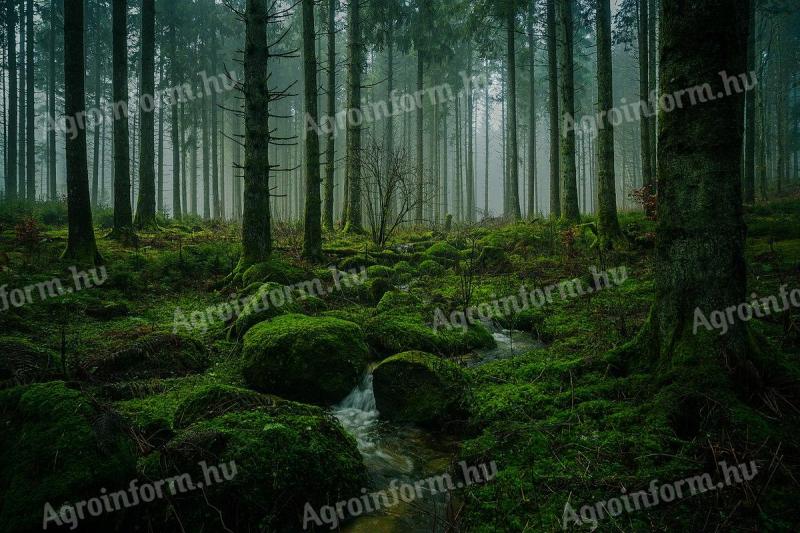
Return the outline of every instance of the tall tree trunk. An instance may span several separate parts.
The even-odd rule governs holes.
[[[106,152],[106,126],[107,122],[105,119],[102,124],[101,141],[100,166],[100,200],[105,206],[106,198],[106,160],[105,156]]]
[[[210,151],[209,118],[208,99],[205,95],[201,102],[202,141],[202,168],[203,190],[203,218],[207,220],[212,218],[211,203],[210,178]]]
[[[172,157],[173,161],[172,166],[172,214],[173,218],[178,219],[182,217],[181,200],[180,164],[181,160],[180,156],[179,129],[179,109],[177,99],[171,102],[171,139]],[[176,4],[171,4],[169,8],[171,24],[169,30],[169,38],[170,57],[172,62],[170,67],[171,79],[171,85],[176,88],[180,82],[180,75],[177,62],[178,58],[177,45],[177,21]]]
[[[199,151],[198,113],[194,110],[190,110],[191,118],[191,127],[190,144],[189,149],[191,150],[190,159],[190,168],[189,172],[190,176],[188,204],[183,203],[187,210],[189,209],[188,205],[191,205],[191,214],[195,215],[199,215],[198,202],[198,149]]]
[[[613,125],[608,123],[598,130],[597,146],[598,170],[598,229],[602,239],[611,242],[619,237],[621,233],[617,214],[616,195],[614,140],[614,132]],[[599,113],[608,116],[608,112],[613,108],[613,79],[611,17],[610,0],[597,0],[597,14],[596,18],[597,28],[597,62],[598,96],[597,108]]]
[[[154,112],[155,76],[154,72],[155,62],[155,0],[142,0],[142,28],[141,32],[142,46],[142,56],[140,90],[141,95],[140,148],[139,180],[140,184],[137,211],[136,223],[138,227],[143,228],[155,225],[156,204],[154,138]]]
[[[349,187],[349,204],[345,226],[345,232],[359,233],[363,232],[361,209],[362,202],[361,193],[361,180],[359,159],[361,150],[361,119],[353,121],[348,119],[347,128],[347,144],[346,165],[347,179]],[[347,104],[348,112],[360,113],[361,97],[362,44],[361,26],[360,1],[350,0],[348,7],[348,100]]]
[[[573,27],[573,9],[571,0],[559,0],[559,22],[560,34],[563,39],[563,45],[560,51],[559,69],[561,74],[561,111],[565,125],[574,115],[574,77],[573,46],[574,42]],[[575,132],[574,127],[565,127],[561,134],[560,150],[561,154],[561,215],[566,222],[577,222],[580,218],[580,214],[578,202],[575,152]]]
[[[557,59],[558,45],[555,6],[556,0],[547,0],[547,35],[549,91],[550,169],[550,216],[557,218],[561,216],[560,197],[560,135],[559,86]]]
[[[484,192],[484,217],[488,217],[489,209],[489,138],[490,134],[489,111],[490,104],[489,95],[489,67],[487,61],[486,68],[487,81],[484,90],[484,115],[485,137],[485,145]]]
[[[13,200],[17,198],[17,118],[18,102],[16,46],[16,6],[14,1],[6,1],[6,20],[7,56],[9,75],[7,132],[6,140],[7,152],[5,187],[6,199]],[[55,129],[51,126],[51,130]]]
[[[124,241],[129,239],[132,232],[131,185],[130,176],[130,150],[128,124],[128,83],[127,0],[113,0],[112,4],[113,18],[112,27],[113,41],[112,51],[113,61],[113,98],[115,107],[113,132],[115,165],[114,178],[114,223],[113,236]],[[116,112],[117,105],[121,108],[123,112]]]
[[[638,32],[639,54],[639,94],[641,102],[649,104],[649,23],[648,6],[649,0],[638,0],[639,8]],[[643,185],[652,189],[655,185],[654,170],[652,165],[651,142],[650,137],[651,133],[649,111],[643,111],[640,123],[640,144],[642,175]]]
[[[34,97],[35,91],[34,84],[35,80],[34,71],[34,11],[33,0],[27,0],[27,8],[26,12],[27,24],[27,35],[26,64],[27,74],[26,78],[27,84],[27,103],[26,107],[27,111],[27,127],[26,125],[27,143],[26,153],[27,159],[26,167],[27,175],[27,199],[32,202],[36,200],[35,154],[35,129],[34,125],[35,119]]]
[[[164,209],[164,104],[164,100],[159,95],[158,141],[157,192],[157,213],[163,213]],[[159,61],[159,80],[158,84],[159,90],[163,88],[163,79],[164,61],[162,56]]]
[[[245,182],[242,231],[243,256],[240,266],[244,267],[266,260],[272,251],[269,183],[270,167],[268,147],[270,140],[268,103],[270,95],[268,86],[267,65],[269,55],[266,30],[268,17],[266,0],[247,0],[246,15],[246,38],[244,56],[245,79],[244,84],[245,110],[245,159],[244,178]]]
[[[519,156],[517,122],[516,52],[515,39],[515,14],[513,9],[509,8],[506,17],[507,58],[508,80],[508,123],[509,173],[508,186],[510,190],[509,199],[509,211],[505,214],[511,216],[512,220],[519,220],[521,216],[519,190]]]
[[[623,355],[651,357],[647,362],[676,373],[670,380],[683,398],[686,388],[705,397],[715,388],[731,386],[730,376],[744,388],[758,383],[757,369],[749,357],[756,348],[749,337],[746,321],[733,321],[726,335],[697,326],[697,309],[706,315],[746,300],[745,230],[741,197],[742,95],[735,94],[696,106],[683,106],[661,116],[658,145],[662,153],[658,160],[658,222],[656,231],[655,280],[656,299],[649,320],[636,345],[624,351]],[[660,61],[660,94],[675,94],[686,87],[711,84],[712,95],[725,90],[718,72],[742,73],[746,67],[746,32],[741,14],[746,13],[746,0],[715,1],[690,3],[664,2],[662,9]],[[699,34],[705,40],[726,45],[709,48],[697,46]],[[683,415],[701,417],[699,411]]]
[[[212,217],[223,219],[222,210],[219,177],[218,136],[217,103],[217,90],[211,90],[210,113],[211,152],[212,184],[211,184],[213,195],[213,210]],[[217,70],[217,44],[216,31],[212,29],[211,50],[211,71],[216,74]]]
[[[416,180],[415,219],[416,224],[422,224],[423,220],[424,180],[424,170],[423,166],[424,158],[423,147],[424,115],[423,106],[418,105],[416,116]],[[424,86],[424,65],[422,53],[417,49],[417,63],[416,84],[417,94],[421,94]]]
[[[56,0],[51,0],[50,7],[48,44],[49,55],[48,62],[48,106],[49,124],[55,124],[55,93],[56,75],[55,24]],[[57,177],[56,164],[56,131],[54,127],[49,127],[47,133],[48,137],[49,199],[55,201],[57,198],[57,188],[56,181]]]
[[[529,53],[529,81],[530,85],[529,92],[529,123],[528,146],[528,209],[527,214],[528,218],[533,218],[537,215],[536,202],[536,159],[536,128],[535,67],[535,38],[533,25],[535,12],[535,0],[530,1],[528,16],[526,16]]]
[[[95,15],[92,17],[95,28],[94,70],[93,72],[95,84],[94,87],[94,105],[95,109],[100,109],[102,88],[101,59],[100,44],[99,17]],[[91,188],[92,206],[94,207],[98,206],[99,172],[100,126],[96,124],[94,128],[93,156],[92,165],[92,184]]]
[[[759,89],[757,85],[745,93],[745,138],[743,156],[744,160],[743,181],[743,202],[752,205],[755,201],[755,126],[756,122],[755,111],[755,105],[756,93]],[[755,9],[757,0],[749,0],[748,17],[747,62],[747,73],[756,73],[756,52],[755,48],[756,34],[756,20]]]
[[[475,161],[474,148],[475,130],[474,126],[475,122],[474,117],[474,97],[472,81],[473,69],[473,64],[472,41],[467,42],[467,74],[468,82],[466,98],[467,128],[467,163],[465,216],[467,222],[475,222]]]
[[[305,163],[306,185],[303,256],[316,262],[322,258],[322,246],[320,153],[319,135],[316,129],[307,128],[305,135]],[[315,125],[318,121],[317,61],[315,49],[314,0],[302,0],[304,83],[305,112]]]
[[[102,261],[96,247],[92,218],[89,188],[86,137],[85,128],[75,128],[75,135],[66,135],[67,183],[68,236],[67,246],[62,258],[80,265],[93,265]],[[83,2],[66,1],[64,5],[64,31],[65,113],[67,122],[77,123],[77,119],[85,110],[85,94],[84,7]]]
[[[19,0],[20,26],[19,30],[20,34],[20,60],[19,77],[20,77],[18,90],[19,94],[19,114],[18,119],[19,123],[18,132],[17,186],[19,197],[21,200],[27,199],[26,169],[27,159],[26,155],[27,141],[26,128],[27,130],[27,98],[26,91],[27,83],[26,48],[27,40],[25,6],[25,0]]]
[[[335,28],[336,0],[327,0],[327,29],[328,33],[327,42],[327,118],[333,122],[336,112],[336,45]],[[331,232],[334,228],[334,190],[335,168],[335,140],[334,129],[331,125],[326,138],[326,160],[324,190],[324,208],[323,219],[324,227]]]

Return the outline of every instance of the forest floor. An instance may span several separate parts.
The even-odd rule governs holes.
[[[425,421],[429,436],[454,444],[451,461],[497,465],[495,479],[455,492],[440,518],[454,530],[483,532],[589,530],[594,524],[602,531],[791,531],[800,517],[800,439],[797,432],[800,407],[780,388],[758,398],[678,398],[663,393],[669,378],[648,372],[614,375],[605,355],[632,339],[645,321],[654,297],[652,257],[656,224],[638,213],[621,214],[627,244],[607,253],[596,247],[591,219],[575,230],[544,220],[507,224],[496,221],[450,231],[402,231],[383,252],[373,251],[365,237],[326,235],[325,250],[331,264],[309,265],[300,259],[302,228],[286,224],[276,225],[276,259],[234,281],[228,278],[240,256],[238,225],[198,220],[163,222],[161,232],[141,235],[138,249],[124,248],[107,238],[103,211],[96,217],[99,249],[106,263],[86,277],[94,284],[53,298],[39,290],[57,276],[65,287],[75,287],[73,275],[58,257],[66,243],[65,210],[58,203],[0,209],[0,295],[29,287],[24,306],[0,301],[0,421],[5,426],[0,463],[0,531],[27,531],[42,526],[42,505],[77,501],[135,479],[158,479],[182,471],[202,457],[212,464],[235,459],[240,473],[236,480],[203,493],[207,507],[189,495],[96,520],[120,531],[147,523],[156,530],[195,531],[253,530],[301,531],[305,501],[328,502],[359,495],[366,482],[352,436],[344,433],[330,414],[326,380],[338,381],[338,372],[308,371],[303,380],[256,388],[246,367],[248,344],[272,342],[266,329],[240,339],[240,320],[209,318],[207,310],[261,290],[263,282],[293,286],[297,299],[276,312],[285,331],[304,331],[304,316],[317,317],[320,338],[341,327],[344,345],[366,345],[371,366],[396,353],[419,349],[453,361],[469,391],[459,392],[460,414]],[[748,291],[764,297],[800,287],[800,199],[794,198],[748,208]],[[431,327],[458,309],[470,287],[473,306],[552,286],[550,303],[506,314],[502,304],[485,308],[495,329],[520,331],[538,341],[535,349],[473,366],[474,353],[494,344],[480,325],[466,332]],[[709,474],[714,481],[727,480],[719,462],[758,465],[755,477],[684,497],[665,496],[643,509],[621,496]],[[800,307],[749,322],[761,341],[800,369]],[[576,279],[588,288],[601,272],[617,273],[609,287],[573,294],[561,283]],[[361,282],[331,289],[331,267],[367,273]],[[311,296],[304,281],[320,279],[327,290]],[[74,431],[74,404],[91,430]],[[342,359],[340,366],[366,371],[366,362]],[[319,397],[308,392],[309,376],[318,378]],[[115,457],[114,467],[95,467],[97,458]],[[48,469],[64,456],[76,458],[71,465]],[[126,444],[104,442],[107,435],[125,435]],[[607,512],[613,497],[627,509]],[[38,420],[64,420],[51,430]],[[255,388],[293,401],[250,393]],[[270,434],[256,443],[254,428]]]

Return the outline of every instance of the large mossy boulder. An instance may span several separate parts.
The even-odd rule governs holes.
[[[21,385],[55,378],[60,369],[60,358],[52,351],[32,343],[26,339],[20,337],[0,336],[0,387]]]
[[[366,484],[366,473],[355,441],[345,433],[337,421],[320,408],[287,402],[281,407],[258,407],[254,409],[227,413],[214,418],[201,420],[178,433],[160,454],[156,454],[142,466],[144,476],[157,479],[188,473],[196,480],[204,480],[200,462],[220,470],[220,481],[204,486],[202,490],[174,496],[171,502],[177,512],[157,514],[165,523],[160,529],[169,529],[177,514],[188,531],[223,531],[222,522],[229,531],[264,531],[287,532],[302,531],[304,511],[307,502],[315,508],[361,495],[360,489]]]
[[[57,381],[13,388],[0,392],[0,448],[4,452],[0,456],[0,532],[22,532],[42,530],[45,505],[49,503],[57,514],[64,504],[70,505],[99,496],[103,487],[110,493],[128,488],[128,483],[136,477],[136,462],[133,445],[114,414],[98,409],[85,394],[67,387],[65,383]],[[87,515],[79,524],[81,531],[118,531],[125,517],[124,510],[94,518]],[[48,529],[65,530],[70,527],[58,528],[58,521],[48,521]]]
[[[209,353],[205,346],[197,340],[170,333],[151,333],[139,337],[124,348],[108,353],[91,354],[81,364],[81,369],[85,374],[104,381],[116,381],[149,378],[160,378],[177,377],[202,372],[209,367]]]
[[[283,314],[300,311],[299,305],[294,301],[294,297],[287,287],[278,283],[269,282],[261,285],[258,289],[243,307],[232,328],[231,333],[238,338],[243,337],[251,327],[259,323]]]
[[[377,407],[382,417],[393,422],[414,424],[425,427],[441,427],[445,425],[458,425],[468,417],[469,391],[469,383],[463,371],[455,364],[432,354],[418,351],[411,351],[398,354],[383,361],[373,370],[373,384]]]
[[[433,329],[427,326],[418,314],[399,312],[385,312],[369,318],[364,325],[364,329],[367,343],[376,355],[381,358],[402,352],[412,350],[441,353],[442,341]]]
[[[496,347],[496,342],[492,334],[482,324],[471,324],[466,328],[441,329],[438,333],[442,341],[443,351],[446,355],[451,356],[465,354],[474,350],[487,349],[491,349]]]
[[[459,257],[459,251],[455,247],[448,243],[443,241],[441,241],[432,245],[425,251],[425,255],[431,258],[439,260],[445,259],[448,264],[458,259]]]
[[[396,312],[402,310],[417,310],[421,304],[420,300],[410,293],[398,290],[392,290],[384,294],[377,305],[377,310],[379,313]]]
[[[242,283],[245,287],[256,282],[272,282],[284,285],[288,285],[301,282],[310,278],[310,275],[304,270],[279,259],[274,257],[267,261],[255,264],[249,267],[242,275]]]
[[[274,393],[289,399],[317,404],[331,404],[344,398],[358,382],[367,365],[368,349],[359,326],[351,322],[329,317],[312,317],[294,314],[286,314],[255,326],[244,336],[243,359],[243,374],[247,385],[262,392]]]

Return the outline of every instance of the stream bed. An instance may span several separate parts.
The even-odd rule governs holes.
[[[376,406],[372,383],[372,368],[370,368],[358,386],[343,400],[333,408],[333,413],[347,432],[355,438],[369,474],[369,491],[386,490],[392,482],[413,484],[418,481],[447,473],[457,449],[458,441],[446,435],[435,434],[413,427],[397,425],[381,420]],[[408,503],[400,501],[394,507],[358,517],[340,530],[348,533],[437,533],[446,531],[448,495],[444,493],[433,495],[426,493],[423,497]],[[463,366],[473,367],[494,360],[512,357],[542,345],[525,332],[495,329],[493,335],[497,344],[495,348],[482,350],[459,359]]]

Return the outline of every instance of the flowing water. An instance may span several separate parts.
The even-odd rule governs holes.
[[[359,385],[341,402],[333,408],[333,413],[348,433],[355,437],[370,477],[369,491],[386,490],[393,481],[410,484],[447,473],[457,447],[457,441],[442,435],[435,435],[413,427],[396,425],[382,420],[376,406],[372,383],[372,368],[370,368]],[[448,494],[425,494],[423,498],[407,503],[401,502],[390,508],[357,518],[341,529],[348,533],[425,533],[444,532]],[[540,346],[530,335],[517,331],[497,330],[492,333],[498,346],[463,358],[461,364],[468,366],[476,366],[489,361],[514,356]]]

